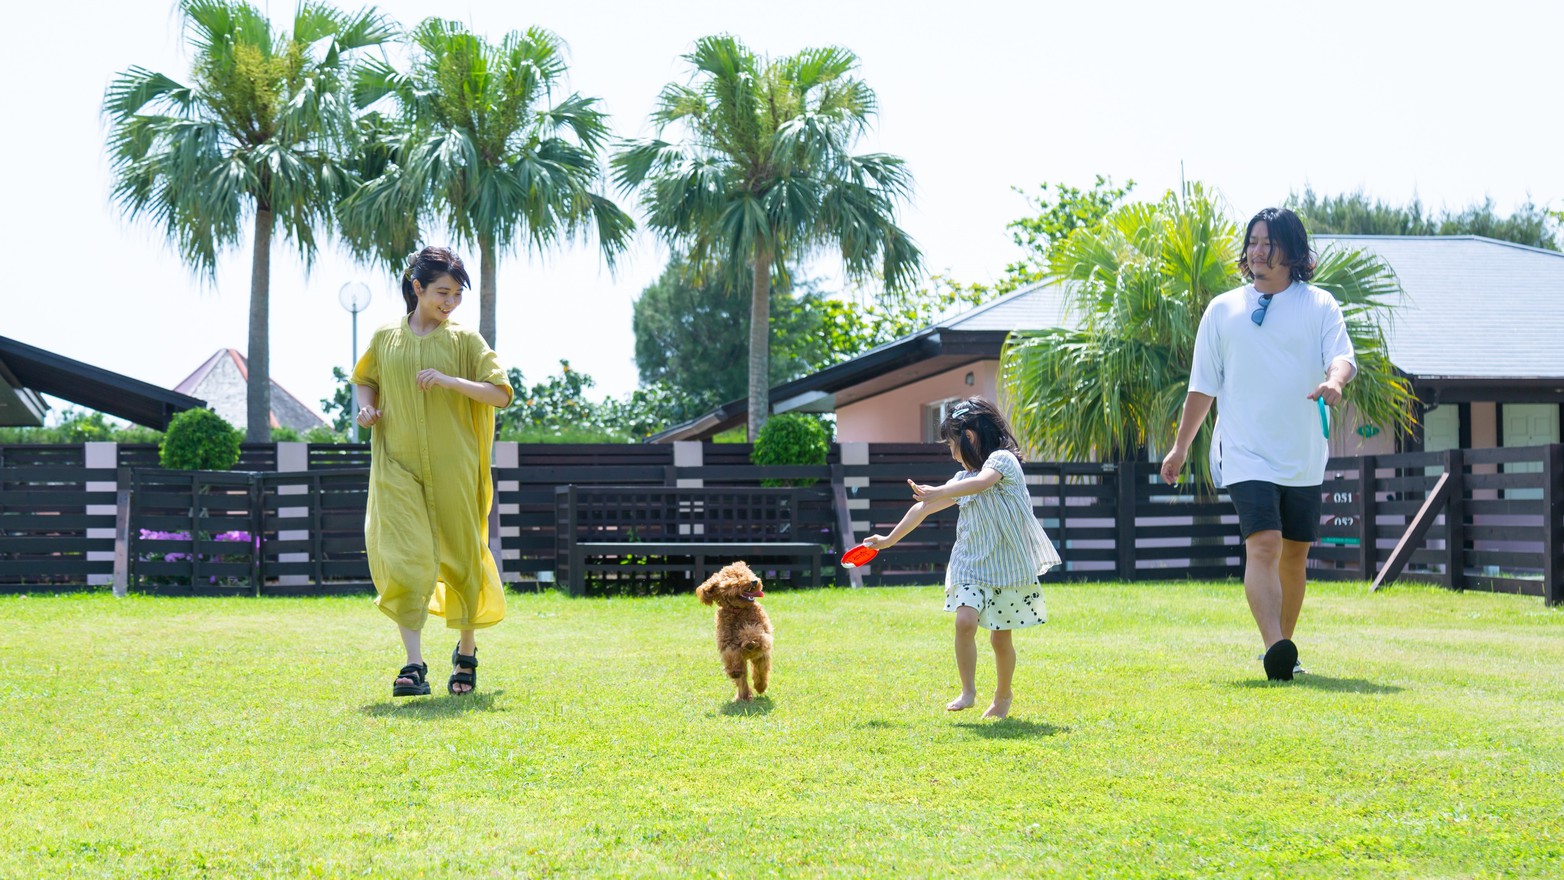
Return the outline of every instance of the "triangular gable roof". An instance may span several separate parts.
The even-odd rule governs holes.
[[[295,422],[291,427],[306,429],[324,425],[324,423],[311,407],[307,406],[273,379],[270,383],[273,400],[269,426],[276,427],[284,423],[278,417],[279,399],[292,414],[289,420]],[[242,380],[248,380],[248,364],[244,355],[231,347],[219,350],[176,386],[177,391],[188,393],[198,391],[214,370],[226,360],[233,364]],[[301,419],[309,424],[298,424]]]

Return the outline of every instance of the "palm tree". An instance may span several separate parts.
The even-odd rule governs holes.
[[[379,259],[400,272],[427,227],[445,227],[479,251],[480,332],[492,347],[496,342],[497,260],[521,238],[536,250],[595,231],[604,258],[611,267],[632,236],[634,221],[613,202],[593,189],[604,178],[599,153],[608,135],[605,114],[598,109],[598,100],[574,94],[552,100],[567,72],[560,38],[540,28],[508,33],[497,46],[469,32],[460,23],[429,18],[410,33],[414,57],[409,71],[401,73],[382,59],[361,66],[354,85],[354,102],[363,109],[389,97],[397,112],[371,115],[360,123],[379,135],[368,160],[380,172],[345,201],[341,210],[344,236],[359,257]]]
[[[888,287],[900,288],[919,274],[922,256],[908,235],[895,223],[895,205],[909,196],[912,182],[900,158],[883,154],[853,154],[849,152],[877,109],[874,91],[852,75],[859,61],[852,52],[836,47],[810,49],[773,61],[759,58],[733,36],[701,38],[687,58],[696,71],[690,84],[666,84],[652,117],[660,137],[628,143],[613,159],[616,181],[626,191],[639,189],[648,224],[704,272],[720,272],[734,290],[743,276],[752,290],[748,376],[748,435],[753,441],[769,413],[769,302],[773,275],[785,272],[785,266],[835,245],[850,278],[864,279],[879,271]],[[680,144],[662,140],[662,133],[677,123],[684,131]]]
[[[1080,328],[1011,333],[1001,354],[1000,383],[1015,430],[1026,445],[1045,457],[1067,460],[1135,458],[1147,447],[1170,448],[1186,393],[1198,323],[1212,297],[1242,284],[1235,262],[1242,228],[1226,217],[1215,200],[1196,183],[1182,196],[1170,192],[1160,203],[1132,203],[1114,210],[1099,225],[1074,232],[1055,252],[1048,276],[1065,284]],[[1334,294],[1341,305],[1360,369],[1346,390],[1346,400],[1369,422],[1405,430],[1413,423],[1411,387],[1390,362],[1380,321],[1400,285],[1388,264],[1363,251],[1328,248],[1321,254],[1312,283]],[[1192,445],[1188,459],[1201,487],[1211,488],[1208,458],[1211,426],[1206,423]]]
[[[345,78],[347,58],[357,50],[386,42],[395,32],[374,8],[347,14],[320,3],[301,2],[289,32],[278,31],[259,9],[236,0],[182,0],[179,8],[194,59],[188,84],[137,66],[118,74],[106,91],[103,111],[110,124],[108,144],[115,202],[129,219],[148,219],[161,228],[183,261],[208,278],[214,278],[219,251],[238,245],[246,222],[253,222],[248,352],[247,441],[264,442],[270,432],[269,289],[271,240],[278,226],[309,264],[316,253],[316,228],[330,221],[332,206],[352,181],[342,162],[354,134]]]

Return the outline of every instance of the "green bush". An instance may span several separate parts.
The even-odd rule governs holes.
[[[160,462],[164,468],[184,470],[227,470],[239,460],[241,433],[213,411],[205,409],[193,409],[178,414],[172,419],[160,448]]]
[[[828,459],[830,443],[830,432],[818,419],[799,413],[786,413],[773,416],[763,426],[751,452],[751,462],[757,465],[825,465]],[[793,480],[763,480],[762,484],[768,486],[807,486],[815,483],[813,479]]]
[[[351,433],[340,433],[328,427],[316,427],[308,430],[302,437],[302,441],[313,444],[339,444],[353,442]],[[361,427],[363,442],[369,442],[370,429]]]
[[[279,426],[271,429],[270,434],[270,440],[277,443],[284,442],[300,442],[302,438],[298,430],[287,426]]]

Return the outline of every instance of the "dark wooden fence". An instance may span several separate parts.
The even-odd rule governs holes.
[[[125,571],[130,589],[191,593],[306,594],[370,589],[361,533],[367,477],[367,446],[309,446],[306,470],[280,471],[277,445],[246,447],[247,470],[219,473],[160,472],[151,447],[119,446],[109,467],[79,446],[0,446],[0,592],[107,586],[117,570]],[[1552,605],[1564,600],[1564,445],[1388,455],[1331,460],[1325,484],[1321,542],[1311,551],[1311,577],[1367,581],[1388,575],[1447,586],[1542,596]],[[840,552],[867,534],[888,531],[911,503],[905,481],[944,482],[956,469],[941,445],[905,444],[836,447],[823,467],[754,467],[746,444],[583,446],[501,444],[495,459],[496,505],[492,539],[507,582],[547,586],[555,573],[555,486],[571,485],[749,487],[784,481],[797,485],[799,531],[826,546],[827,582],[877,584],[927,583],[940,580],[955,534],[955,508],[938,513],[901,545],[852,575],[834,565]],[[1122,463],[1026,463],[1035,512],[1059,547],[1064,563],[1049,579],[1128,580],[1237,577],[1244,561],[1235,518],[1225,496],[1201,497],[1160,484],[1153,461]]]
[[[0,447],[0,590],[64,588],[74,589],[92,582],[107,584],[114,571],[117,492],[115,467],[88,467],[83,445],[40,445]]]

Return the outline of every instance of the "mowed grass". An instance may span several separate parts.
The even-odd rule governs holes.
[[[0,765],[0,877],[1023,876],[1172,877],[1547,877],[1564,870],[1564,613],[1533,599],[1401,586],[1370,596],[1360,584],[1314,584],[1297,640],[1310,675],[1288,686],[1263,682],[1253,629],[1238,584],[1050,585],[1050,624],[1016,634],[1020,660],[1012,719],[980,721],[993,681],[992,656],[980,642],[978,711],[944,712],[957,683],[940,588],[774,592],[764,601],[777,628],[775,678],[766,698],[736,708],[714,652],[711,611],[691,597],[573,601],[554,595],[512,595],[508,620],[480,636],[480,694],[459,700],[442,692],[454,633],[429,629],[436,696],[393,701],[388,692],[401,658],[393,626],[363,598],[304,600],[114,598],[95,595],[0,598],[0,723],[8,756]]]

